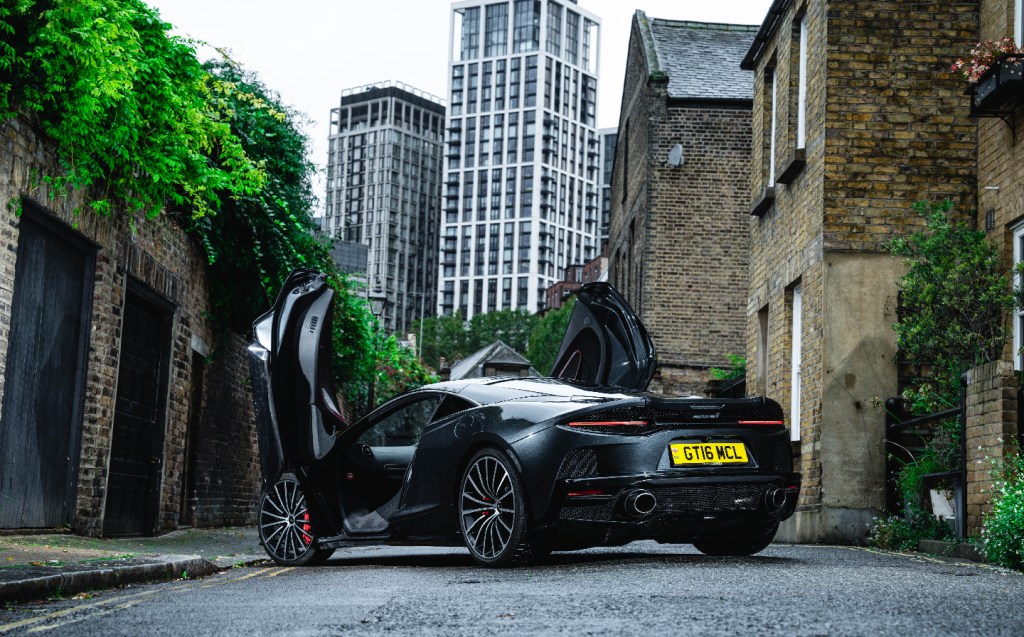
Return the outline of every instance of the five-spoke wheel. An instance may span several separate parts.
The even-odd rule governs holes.
[[[259,533],[260,541],[268,555],[277,563],[283,565],[300,565],[322,563],[334,552],[329,549],[323,549],[319,547],[304,495],[298,482],[290,474],[282,477],[265,492],[261,500],[259,512]]]
[[[526,540],[527,531],[526,512],[522,485],[511,461],[503,452],[493,449],[483,449],[472,457],[465,470],[460,484],[458,508],[460,527],[464,542],[473,557],[478,563],[489,566],[500,566],[512,562],[524,561],[530,558],[530,547]]]

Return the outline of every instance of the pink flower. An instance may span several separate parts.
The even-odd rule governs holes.
[[[971,84],[977,83],[993,65],[1002,59],[1011,56],[1019,56],[1024,54],[1024,49],[1019,48],[1011,37],[1005,37],[996,41],[990,40],[978,42],[970,52],[968,61],[958,58],[951,68],[951,72],[960,74]]]

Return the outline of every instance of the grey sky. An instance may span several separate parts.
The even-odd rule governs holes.
[[[312,142],[312,160],[322,168],[326,160],[329,113],[343,89],[389,80],[400,81],[445,99],[450,5],[447,0],[291,0],[148,0],[179,32],[232,51],[233,57],[261,77],[266,86],[280,93],[283,101],[309,116],[313,122],[307,130]],[[656,18],[759,25],[766,14],[772,0],[640,0],[642,4],[617,0],[579,0],[579,5],[602,19],[598,121],[599,127],[617,126],[618,114],[631,19],[637,8]],[[317,179],[317,195],[322,199],[322,179]]]

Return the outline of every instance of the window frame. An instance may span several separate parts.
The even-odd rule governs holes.
[[[801,437],[801,421],[802,343],[803,313],[803,298],[801,281],[797,281],[791,288],[790,302],[791,312],[791,362],[790,377],[791,381],[790,396],[790,441],[799,441]]]
[[[1024,370],[1024,357],[1021,353],[1021,349],[1024,344],[1024,308],[1014,308],[1013,313],[1013,357],[1014,369],[1018,371]],[[1017,270],[1017,266],[1024,261],[1024,221],[1018,223],[1011,228],[1013,240],[1013,283],[1015,288],[1022,284],[1022,276]]]

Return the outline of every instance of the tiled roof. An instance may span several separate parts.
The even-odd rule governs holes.
[[[450,380],[456,380],[483,376],[484,364],[491,364],[530,367],[530,362],[501,340],[498,340],[471,354],[464,359],[455,363],[451,369]],[[536,371],[531,369],[531,375],[536,375]]]
[[[668,20],[648,17],[641,11],[637,11],[636,16],[643,38],[652,77],[667,75],[669,97],[679,99],[720,100],[753,99],[753,72],[740,69],[740,64],[749,49],[758,30],[758,25],[740,25]]]

